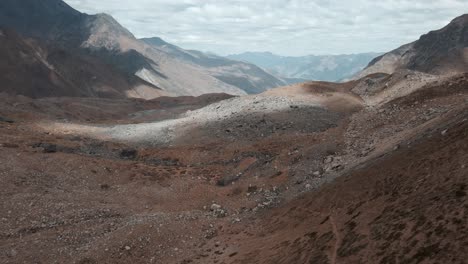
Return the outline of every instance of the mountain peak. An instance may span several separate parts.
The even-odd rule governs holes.
[[[116,19],[110,15],[106,13],[99,13],[94,15],[93,15],[97,21],[98,20],[115,25],[120,25]]]
[[[454,19],[446,26],[438,30],[431,31],[423,35],[415,42],[404,45],[399,48],[385,54],[371,62],[365,70],[355,77],[362,77],[374,73],[386,73],[390,74],[400,69],[408,69],[433,74],[442,74],[468,71],[468,65],[466,47],[468,47],[468,13]]]
[[[162,39],[163,38],[157,37],[151,37],[149,38],[142,38],[141,40],[155,46],[172,45],[170,44]]]
[[[468,14],[464,14],[452,20],[451,23],[464,24],[468,24]]]

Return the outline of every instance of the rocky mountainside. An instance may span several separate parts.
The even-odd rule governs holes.
[[[0,2],[0,26],[15,30],[22,35],[64,43],[80,43],[87,37],[88,31],[83,27],[83,22],[88,16],[77,11],[72,8],[64,2],[60,0],[46,0],[42,1],[28,0],[14,1],[16,0],[4,0]]]
[[[6,0],[0,2],[0,26],[14,30],[27,37],[37,39],[46,44],[71,49],[80,50],[80,54],[97,58],[106,64],[123,78],[132,80],[137,79],[146,85],[126,85],[131,97],[151,98],[158,97],[161,93],[175,95],[199,95],[207,93],[227,93],[237,95],[262,92],[269,88],[280,86],[284,83],[255,66],[243,64],[224,65],[214,68],[208,65],[196,64],[183,60],[171,53],[138,40],[126,29],[110,16],[105,14],[89,15],[78,12],[60,0],[45,0],[41,1],[31,0],[18,1],[14,0]]]
[[[286,84],[284,81],[266,72],[257,66],[249,63],[241,62],[228,59],[223,57],[194,50],[185,50],[172,44],[166,42],[160,38],[151,38],[141,39],[143,41],[159,51],[163,52],[186,63],[202,68],[204,70],[210,75],[225,83],[241,88],[248,93],[251,94],[259,93],[271,88],[282,86]]]
[[[340,83],[314,81],[275,88],[256,95],[234,96],[214,94],[200,96],[160,97],[155,99],[50,97],[36,98],[0,93],[0,257],[2,263],[230,263],[234,264],[307,263],[466,263],[468,238],[468,72],[440,75],[399,68],[393,73],[375,73],[359,79]],[[42,44],[2,29],[0,54],[5,61],[0,62],[1,77],[14,83],[8,89],[27,84],[21,71],[37,72],[38,76],[30,82],[41,87],[52,87],[57,97],[71,75],[82,79],[86,69],[70,72],[55,68],[52,64],[68,69],[75,61],[59,54],[76,51],[70,47],[65,50],[38,49]],[[119,49],[128,51],[127,56],[141,56],[145,63],[148,56],[128,48],[142,44],[150,53],[168,57],[169,50],[163,51],[141,42],[134,42],[129,35],[128,41],[110,42],[105,38],[86,39],[91,47],[119,43]],[[109,62],[117,59],[113,52],[102,53],[100,48],[85,49],[93,59],[106,57]],[[118,71],[138,68],[139,63],[130,63]],[[433,60],[437,57],[428,54],[425,60]]]
[[[344,263],[463,263],[466,258],[468,203],[467,187],[468,74],[460,74],[443,80],[436,80],[403,97],[396,95],[380,104],[369,105],[367,100],[351,92],[358,86],[366,83],[367,79],[344,83],[313,82],[270,90],[266,93],[242,97],[160,98],[149,101],[136,100],[57,98],[33,99],[0,95],[0,183],[4,187],[1,192],[0,258],[8,263],[48,262],[52,259],[61,263],[146,263],[152,260],[164,263]]]
[[[369,66],[355,77],[358,78],[374,73],[393,73],[398,70],[403,69],[418,71],[433,74],[449,74],[468,71],[468,13],[452,20],[448,25],[439,30],[432,31],[420,37],[420,39],[412,43],[404,45],[399,48],[374,59]]]
[[[231,59],[249,62],[259,66],[277,76],[281,77],[290,83],[294,83],[308,80],[331,81],[340,81],[348,78],[360,71],[374,58],[381,54],[377,53],[369,53],[345,55],[336,55],[316,56],[312,55],[299,57],[292,57],[275,55],[269,52],[248,52],[240,54],[226,56]]]
[[[91,55],[76,48],[67,48],[47,44],[37,40],[23,38],[14,31],[6,29],[0,29],[0,69],[1,91],[11,94],[20,94],[35,98],[40,97],[74,96],[81,97],[98,97],[115,98],[138,97],[136,89],[152,91],[151,96],[168,95],[163,91],[141,79],[131,75],[125,76],[118,68],[111,66]]]

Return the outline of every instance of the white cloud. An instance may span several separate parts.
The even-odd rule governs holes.
[[[417,38],[428,31],[440,28],[457,16],[468,10],[468,0],[281,0],[133,0],[125,1],[103,0],[65,0],[68,4],[81,11],[92,14],[102,12],[109,13],[138,37],[147,37],[158,36],[184,48],[212,51],[221,54],[236,53],[246,51],[269,51],[284,55],[355,53],[373,51],[388,51]]]

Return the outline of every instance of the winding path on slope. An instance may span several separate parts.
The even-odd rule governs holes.
[[[331,260],[331,264],[336,264],[338,248],[341,243],[341,239],[342,240],[337,227],[336,224],[336,222],[332,214],[330,214],[330,221],[332,229],[332,231],[335,237],[335,242],[332,253]]]

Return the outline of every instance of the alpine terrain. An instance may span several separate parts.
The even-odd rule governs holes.
[[[280,76],[287,82],[291,84],[312,80],[321,81],[343,81],[351,77],[366,67],[370,61],[381,54],[377,53],[370,53],[343,55],[328,55],[316,56],[312,55],[299,57],[281,56],[273,54],[269,52],[248,52],[240,54],[230,55],[226,58],[249,62],[259,66],[276,76]]]
[[[51,68],[67,81],[88,91],[76,94],[61,90],[60,95],[72,96],[79,95],[104,97],[115,96],[119,92],[121,98],[132,97],[150,99],[164,95],[199,95],[207,93],[226,93],[236,95],[244,95],[248,93],[257,93],[286,84],[282,81],[253,65],[219,58],[215,59],[218,63],[194,63],[174,54],[172,50],[162,48],[157,45],[136,39],[133,34],[123,27],[113,18],[106,14],[89,15],[76,11],[61,0],[45,0],[41,1],[31,0],[5,0],[0,2],[0,26],[6,29],[15,31],[31,41],[41,42],[40,49],[36,54],[41,62]],[[120,91],[107,91],[117,89],[104,78],[100,76],[99,71],[112,72],[125,80],[124,84],[119,80]],[[36,89],[30,84],[22,88],[22,94],[28,96],[38,96]],[[77,60],[82,60],[90,66],[77,73],[70,73],[85,64],[73,62]],[[15,63],[28,64],[32,58],[26,54]],[[3,52],[10,52],[7,46],[2,44]],[[40,75],[43,80],[51,77],[46,75]]]
[[[468,258],[468,45],[468,15],[459,16],[443,29],[430,32],[414,42],[376,58],[361,73],[352,73],[353,80],[341,82],[310,81],[290,85],[252,64],[181,48],[157,38],[137,39],[108,14],[89,15],[76,11],[60,0],[1,0],[0,5],[0,172],[0,263],[315,263],[465,263]]]

